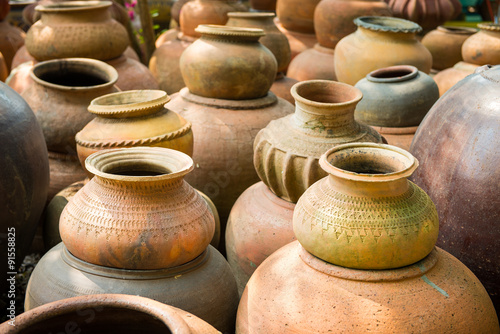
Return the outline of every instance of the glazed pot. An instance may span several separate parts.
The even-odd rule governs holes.
[[[220,253],[210,246],[199,256],[192,261],[180,266],[167,269],[151,270],[131,270],[111,268],[93,265],[80,260],[74,256],[60,243],[43,256],[33,271],[27,287],[25,303],[25,310],[29,311],[39,306],[63,299],[79,296],[101,294],[124,294],[149,298],[168,305],[179,308],[200,318],[222,332],[233,332],[238,301],[238,293],[234,278],[227,263]]]
[[[454,27],[438,26],[436,29],[431,31],[424,36],[421,43],[431,52],[433,60],[432,67],[437,70],[443,70],[452,67],[457,63],[463,60],[462,57],[462,46],[465,40],[469,38],[473,34],[477,32],[477,29],[464,27]]]
[[[74,297],[57,301],[35,308],[16,317],[14,327],[6,322],[0,325],[0,330],[6,334],[63,332],[69,328],[85,332],[98,333],[113,333],[120,334],[125,332],[172,333],[200,333],[214,334],[221,333],[204,321],[193,315],[180,309],[143,297],[118,294],[98,294],[98,295]]]
[[[413,22],[401,19],[389,17],[359,17],[353,21],[359,28],[353,33],[343,38],[337,45],[335,49],[334,62],[335,72],[339,81],[354,85],[372,71],[381,68],[396,65],[413,65],[419,70],[427,74],[431,71],[432,55],[416,38],[416,33],[421,31],[421,27]]]
[[[440,220],[440,230],[438,245],[453,254],[475,273],[488,291],[498,312],[500,308],[500,268],[496,265],[500,260],[500,245],[497,241],[500,236],[500,189],[498,185],[500,170],[496,167],[500,162],[500,150],[497,145],[491,145],[500,134],[500,123],[497,106],[500,75],[500,67],[496,66],[490,69],[483,67],[473,74],[460,81],[440,98],[424,119],[416,133],[410,150],[420,161],[422,166],[411,178],[427,192],[436,205]]]
[[[363,98],[356,107],[355,115],[356,121],[373,126],[386,127],[405,127],[418,126],[428,111],[439,98],[439,90],[437,85],[433,79],[428,75],[418,70],[416,67],[407,65],[399,65],[379,69],[369,73],[365,78],[361,80],[355,85],[363,94]]]
[[[170,148],[192,156],[193,150],[193,135],[190,123],[176,113],[163,107],[171,99],[163,90],[136,90],[109,94],[97,98],[91,101],[87,111],[97,116],[80,131],[76,134],[77,150],[81,164],[85,169],[85,161],[89,155],[104,149],[144,146],[150,146]]]
[[[414,264],[429,254],[437,241],[439,225],[436,209],[430,198],[423,190],[407,179],[418,166],[418,161],[406,151],[390,145],[369,143],[352,143],[338,146],[329,150],[321,156],[319,163],[321,167],[329,175],[307,189],[297,203],[294,213],[293,224],[296,238],[309,253],[327,262],[340,266],[359,269],[392,269]]]
[[[254,9],[258,11],[267,11],[272,12],[276,11],[276,4],[277,0],[249,0],[252,9]]]
[[[278,28],[287,38],[290,46],[291,52],[291,59],[293,60],[297,55],[306,50],[313,47],[317,42],[316,35],[313,33],[302,33],[286,29],[280,22],[277,17],[274,19],[275,23]]]
[[[202,25],[195,29],[203,35],[183,52],[180,61],[181,72],[185,83],[191,93],[204,97],[217,99],[242,100],[261,98],[266,95],[275,79],[277,71],[277,62],[273,54],[258,41],[264,34],[262,29],[231,27],[212,25]]]
[[[320,0],[308,0],[304,1],[298,0],[278,0],[276,6],[276,12],[279,19],[284,28],[301,33],[312,34],[314,33],[314,26],[313,22],[314,16],[314,11]]]
[[[411,143],[418,128],[418,126],[404,127],[386,127],[370,126],[377,132],[385,139],[387,144],[399,147],[409,152]]]
[[[25,42],[28,52],[39,61],[59,58],[80,57],[107,60],[115,58],[121,55],[130,43],[127,32],[123,26],[112,18],[108,10],[112,3],[108,1],[70,1],[38,6],[36,10],[41,12],[41,19],[33,24],[27,33]],[[51,30],[50,34],[44,33]]]
[[[295,203],[309,186],[327,175],[318,164],[319,157],[331,147],[349,142],[382,142],[380,135],[370,127],[357,123],[354,119],[354,109],[362,97],[362,93],[357,89],[351,86],[333,81],[314,80],[301,82],[292,87],[291,92],[296,101],[294,114],[272,121],[257,134],[254,143],[254,166],[261,180],[280,198]]]
[[[337,81],[333,64],[334,60],[334,49],[321,46],[320,44],[316,43],[313,48],[305,50],[295,57],[291,62],[287,72],[288,76],[299,81],[314,80],[318,79],[321,80],[330,80]]]
[[[356,26],[353,21],[358,17],[363,16],[392,16],[392,11],[384,1],[380,0],[324,0],[319,2],[314,13],[314,25],[317,39],[319,44],[324,47],[334,49],[339,41],[346,36],[356,31]]]
[[[175,150],[157,147],[134,147],[99,151],[89,156],[85,162],[86,170],[95,175],[69,202],[62,212],[59,225],[61,239],[72,254],[82,260],[93,264],[116,268],[137,269],[156,269],[173,267],[191,261],[205,250],[214,234],[215,228],[214,216],[207,204],[195,190],[183,179],[193,168],[193,161],[188,155]]]
[[[6,21],[0,21],[0,52],[3,56],[5,61],[6,66],[9,71],[13,68],[12,65],[12,61],[17,51],[24,45],[24,41],[26,34],[19,28],[13,26]]]
[[[245,190],[237,200],[232,208],[229,216],[225,235],[227,260],[236,279],[239,294],[241,295],[248,281],[255,270],[267,257],[283,246],[295,240],[292,225],[293,212],[295,205],[280,198],[273,194],[263,182],[258,182]]]
[[[465,62],[480,65],[484,65],[489,64],[493,65],[500,64],[500,24],[486,23],[478,24],[479,32],[469,37],[462,45],[462,55]]]
[[[469,75],[474,73],[474,71],[480,66],[478,65],[460,61],[452,67],[439,72],[433,78],[438,86],[440,95],[441,96],[457,83]]]
[[[374,331],[382,333],[410,333],[416,331],[424,333],[498,333],[500,329],[494,308],[483,286],[470,270],[447,252],[437,247],[424,259],[408,267],[389,270],[357,270],[329,264],[306,252],[296,240],[281,248],[264,261],[253,274],[243,294],[238,309],[236,328],[237,334],[256,333],[334,333],[345,332],[358,334]]]

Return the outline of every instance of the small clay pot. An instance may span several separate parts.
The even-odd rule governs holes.
[[[491,64],[492,65],[500,64],[500,24],[488,23],[482,23],[477,25],[480,31],[466,39],[462,46],[462,54],[464,61],[472,64],[483,65]]]
[[[480,66],[478,65],[460,61],[452,67],[439,72],[433,78],[438,86],[440,97],[445,93],[452,87],[460,81],[467,77],[468,75],[473,74],[475,70]]]
[[[335,69],[333,65],[334,61],[334,49],[330,48],[324,47],[317,43],[313,48],[305,50],[295,57],[290,64],[287,73],[288,76],[299,81],[314,80],[331,80],[336,81]]]
[[[314,26],[313,21],[315,8],[321,0],[278,0],[276,6],[276,12],[280,21],[286,29],[301,33],[314,34]]]

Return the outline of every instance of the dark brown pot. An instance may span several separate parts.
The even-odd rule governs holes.
[[[250,0],[250,4],[253,9],[260,11],[275,11],[276,9],[276,4],[277,0]]]
[[[19,28],[12,25],[5,21],[0,21],[0,51],[4,57],[7,68],[9,71],[13,68],[12,63],[14,57],[17,51],[24,45],[25,33]]]

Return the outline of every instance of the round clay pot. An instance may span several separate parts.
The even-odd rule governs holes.
[[[438,245],[453,254],[475,273],[488,291],[498,312],[500,308],[500,268],[497,264],[500,260],[500,245],[497,241],[500,237],[500,188],[497,183],[500,178],[500,148],[493,144],[500,134],[500,116],[497,109],[500,74],[500,66],[489,69],[483,67],[459,82],[440,98],[425,117],[415,135],[410,151],[420,160],[422,166],[411,178],[427,192],[436,205],[440,220],[440,230]]]
[[[438,70],[443,70],[451,67],[462,60],[462,45],[470,36],[478,31],[477,29],[464,27],[454,27],[438,26],[436,29],[431,31],[424,36],[421,43],[431,52],[433,60],[432,64],[432,68]]]
[[[338,146],[329,150],[321,156],[319,164],[329,175],[307,189],[297,203],[294,213],[293,225],[296,238],[307,251],[324,261],[340,266],[359,269],[388,269],[397,268],[413,264],[428,255],[434,247],[439,231],[439,224],[436,208],[427,194],[420,188],[407,179],[418,166],[418,161],[406,151],[391,145],[367,143],[352,143]]]
[[[374,331],[382,333],[410,333],[415,331],[423,333],[498,333],[500,329],[493,305],[481,283],[465,265],[443,250],[436,248],[424,259],[408,267],[390,270],[358,270],[332,265],[317,258],[306,252],[296,240],[275,252],[260,265],[249,280],[238,307],[236,330],[238,334],[255,333],[336,333],[342,332],[359,334]]]
[[[27,289],[25,303],[25,310],[29,311],[39,306],[56,301],[77,296],[100,294],[125,294],[150,298],[162,303],[179,308],[200,318],[219,330],[228,333],[233,332],[238,301],[238,294],[235,280],[226,261],[220,253],[210,246],[199,256],[193,260],[183,265],[167,269],[149,270],[131,270],[111,268],[93,265],[76,258],[60,243],[42,257],[32,273]]]
[[[287,38],[290,46],[291,52],[291,59],[293,60],[297,55],[306,50],[313,47],[317,42],[316,35],[313,33],[303,33],[297,32],[290,30],[285,29],[281,23],[279,22],[278,18],[275,18],[275,23],[278,28]]]
[[[337,81],[333,64],[334,60],[334,49],[324,47],[316,43],[313,48],[305,50],[295,57],[291,62],[287,72],[288,76],[299,81],[314,80],[318,79],[321,80],[330,80]]]
[[[413,65],[419,70],[427,74],[431,71],[432,55],[416,38],[416,33],[421,31],[421,27],[413,22],[401,19],[389,17],[358,17],[354,22],[358,27],[357,31],[345,37],[338,43],[335,49],[334,62],[335,72],[339,81],[354,85],[372,71],[381,68],[397,65]]]
[[[295,240],[292,224],[294,204],[286,201],[273,194],[263,182],[259,182],[246,189],[237,200],[231,210],[225,235],[226,239],[226,252],[228,261],[235,276],[240,296],[248,281],[255,270],[267,257],[283,246]]]
[[[358,17],[363,16],[392,16],[392,11],[384,1],[378,0],[324,0],[319,2],[314,13],[314,25],[317,39],[320,45],[327,48],[334,49],[339,41],[346,36],[356,31],[356,26],[353,21]]]
[[[126,29],[119,23],[112,18],[108,9],[112,3],[108,1],[69,1],[37,6],[36,10],[41,12],[41,19],[33,24],[27,33],[25,42],[28,52],[39,61],[59,58],[80,57],[107,60],[115,58],[121,55],[130,43]],[[50,30],[51,34],[43,33]]]
[[[475,70],[479,67],[479,65],[467,63],[467,62],[460,61],[452,67],[439,72],[433,78],[438,86],[440,96],[441,96],[461,80],[468,76],[468,75],[473,74]]]
[[[399,65],[379,69],[369,73],[365,78],[361,80],[355,85],[363,94],[363,98],[356,107],[355,116],[356,120],[360,122],[371,126],[388,127],[403,127],[418,126],[428,111],[439,98],[439,90],[437,85],[433,79],[428,75],[418,70],[416,67],[407,65]]]
[[[155,147],[135,147],[99,151],[89,156],[85,162],[86,170],[95,175],[72,199],[64,209],[61,215],[59,228],[61,237],[65,245],[72,254],[82,260],[93,264],[116,268],[137,269],[156,269],[173,267],[191,261],[205,250],[214,234],[215,228],[214,216],[206,203],[196,191],[183,178],[194,168],[192,159],[184,153],[170,149]]]
[[[179,28],[180,24],[180,13],[183,6],[183,5],[192,0],[178,0],[176,1],[175,1],[171,8],[171,14],[172,20],[174,20]]]
[[[272,12],[276,11],[276,4],[277,0],[249,0],[252,9],[259,11],[267,11]]]
[[[264,30],[265,35],[259,39],[259,42],[271,51],[277,60],[277,71],[280,72],[286,71],[291,59],[291,49],[287,38],[276,26],[274,22],[274,17],[277,16],[273,13],[255,12],[232,12],[228,14],[229,19],[225,26],[256,28]]]
[[[380,135],[370,127],[357,123],[354,119],[354,109],[362,97],[361,91],[351,86],[333,81],[315,80],[300,82],[292,87],[291,92],[296,101],[294,114],[272,121],[256,135],[254,146],[254,166],[261,180],[279,197],[293,203],[297,201],[308,187],[327,175],[318,164],[319,157],[331,147],[349,142],[382,142]]]
[[[486,23],[478,24],[479,32],[469,37],[462,45],[462,55],[465,62],[480,65],[484,65],[489,64],[493,65],[500,64],[500,24]]]
[[[51,200],[56,194],[70,185],[86,178],[87,174],[85,170],[80,163],[76,151],[69,154],[60,153],[49,151],[48,155],[50,171],[50,183],[47,198],[47,202]]]
[[[116,334],[145,332],[155,334],[166,333],[205,334],[214,334],[221,333],[204,321],[193,315],[180,309],[143,297],[118,294],[98,294],[98,295],[74,297],[53,302],[36,308],[17,316],[15,320],[15,326],[11,326],[6,322],[0,325],[3,334],[57,333],[66,332],[71,328],[77,331],[99,334],[103,333]]]
[[[301,33],[314,34],[314,26],[313,21],[315,8],[321,0],[278,0],[276,6],[276,12],[279,19],[284,28]]]
[[[375,130],[386,140],[387,144],[399,147],[407,151],[409,151],[413,139],[418,126],[406,127],[386,127],[370,126]]]
[[[29,61],[24,63],[23,63],[16,67],[12,69],[10,73],[5,82],[7,84],[19,94],[20,94],[29,86],[33,84],[33,82],[30,77],[30,73],[36,61]]]
[[[6,82],[4,81],[7,79],[9,72],[6,65],[5,60],[1,52],[0,53],[0,81]]]
[[[201,25],[196,30],[203,35],[185,50],[180,59],[180,66],[183,79],[190,92],[203,97],[219,99],[242,100],[261,98],[266,95],[275,79],[277,71],[277,62],[273,54],[258,41],[265,33],[261,29],[233,27],[210,25]]]
[[[9,0],[0,0],[0,21],[3,21],[7,16],[10,10]]]
[[[178,35],[180,32],[179,27],[177,27],[168,30],[160,34],[156,40],[155,43],[156,48],[159,48],[162,44],[172,40],[176,39]],[[180,1],[176,1],[177,4]]]
[[[19,28],[13,26],[6,21],[0,21],[0,52],[3,55],[7,68],[9,71],[13,68],[12,63],[14,57],[17,51],[24,45],[24,41],[26,34]]]
[[[298,82],[298,80],[289,77],[284,75],[283,72],[278,72],[276,78],[276,79],[270,89],[270,92],[274,93],[276,96],[281,98],[291,103],[291,104],[295,104],[293,97],[290,92],[292,86]]]
[[[143,90],[159,89],[159,85],[155,78],[146,66],[139,61],[121,54],[123,55],[110,60],[106,60],[106,63],[112,66],[118,73],[118,78],[116,85],[119,89],[123,91],[145,89]]]

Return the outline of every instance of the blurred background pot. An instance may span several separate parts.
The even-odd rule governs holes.
[[[441,71],[436,74],[433,78],[438,86],[440,96],[441,96],[457,83],[469,75],[474,73],[474,71],[480,66],[462,61],[460,61],[450,68]]]
[[[314,33],[314,26],[313,22],[314,16],[314,11],[320,0],[277,0],[276,8],[276,12],[279,19],[284,28],[296,32],[312,34]]]
[[[466,39],[462,46],[462,55],[465,62],[480,65],[488,65],[486,64],[495,65],[500,64],[500,24],[487,23],[477,24],[480,31]]]

